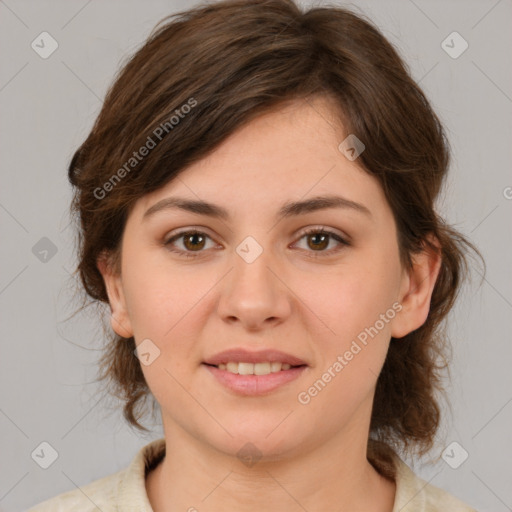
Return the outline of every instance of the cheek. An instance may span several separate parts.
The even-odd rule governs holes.
[[[192,368],[199,363],[197,341],[205,321],[203,317],[206,303],[205,296],[214,283],[211,273],[183,272],[171,270],[169,265],[165,266],[156,264],[150,265],[146,260],[144,265],[137,266],[138,271],[131,271],[130,276],[125,285],[127,304],[137,345],[147,339],[151,340],[156,346],[155,352],[159,355],[148,365],[140,365],[152,393],[160,404],[185,410],[190,407],[190,398],[183,390],[182,386],[188,387]]]
[[[326,334],[321,338],[341,348],[348,340],[356,338],[359,334],[374,325],[392,306],[395,300],[398,283],[394,277],[396,273],[392,267],[374,259],[367,266],[360,260],[358,265],[348,265],[338,273],[329,275],[319,279],[309,281],[302,289],[301,296],[304,302],[315,314],[321,321],[322,331]],[[378,326],[386,335],[390,329],[389,322],[385,322],[383,327],[379,321]]]
[[[390,322],[396,313],[392,306],[394,301],[393,294],[394,286],[389,266],[385,272],[378,261],[373,260],[371,266],[347,267],[346,273],[324,284],[322,293],[315,287],[315,293],[310,293],[306,302],[319,318],[329,327],[317,331],[313,340],[318,364],[314,367],[304,386],[297,397],[297,401],[307,414],[323,418],[324,428],[335,431],[351,417],[364,401],[369,406],[371,397],[387,353],[390,337]]]
[[[348,264],[338,273],[319,280],[314,288],[310,287],[306,303],[322,321],[313,340],[318,364],[313,370],[302,398],[304,402],[310,400],[312,409],[321,414],[323,409],[339,403],[342,409],[332,409],[332,427],[348,418],[361,402],[372,393],[388,351],[392,319],[397,315],[393,306],[396,296],[398,267],[391,254],[383,253],[367,259],[360,257],[352,265]]]
[[[136,340],[146,338],[152,338],[161,343],[173,336],[175,332],[180,331],[190,322],[190,318],[194,317],[197,325],[196,315],[200,313],[202,300],[215,283],[214,274],[210,271],[198,272],[191,266],[183,268],[172,264],[165,260],[165,255],[157,257],[140,257],[126,262],[126,274],[127,278],[124,284],[127,307],[134,331]]]

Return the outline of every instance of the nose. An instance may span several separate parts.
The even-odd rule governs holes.
[[[247,330],[255,331],[280,324],[291,314],[291,292],[287,287],[279,270],[279,266],[271,256],[269,252],[264,250],[255,260],[250,263],[234,251],[232,256],[233,268],[221,283],[221,295],[218,306],[218,313],[224,321],[233,324],[238,323]]]

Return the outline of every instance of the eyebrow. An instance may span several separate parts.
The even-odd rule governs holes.
[[[279,219],[306,214],[320,210],[331,208],[337,208],[348,209],[362,213],[368,217],[372,217],[370,210],[364,205],[340,196],[330,195],[311,197],[306,200],[286,203],[281,207],[276,216]],[[179,209],[198,214],[226,220],[230,218],[229,211],[218,205],[204,201],[198,200],[192,200],[176,197],[170,197],[161,200],[150,207],[143,215],[143,221],[159,212],[171,209]]]

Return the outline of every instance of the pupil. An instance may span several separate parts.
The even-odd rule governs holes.
[[[318,233],[311,235],[312,238],[321,237],[323,240],[319,243],[323,244],[321,246],[321,248],[325,248],[326,245],[325,242],[328,238],[328,235],[323,234],[319,233]],[[318,248],[320,246],[315,242],[313,242],[313,246],[314,248]]]
[[[197,248],[197,244],[199,243],[200,245],[200,242],[193,242],[195,241],[190,242],[191,240],[195,240],[196,237],[203,239],[204,238],[200,235],[196,233],[194,233],[187,236],[185,240],[185,241],[187,248]],[[190,245],[194,246],[196,247],[189,247]]]

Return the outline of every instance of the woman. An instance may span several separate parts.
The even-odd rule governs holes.
[[[475,247],[441,219],[433,206],[448,171],[449,152],[442,125],[395,50],[371,23],[343,8],[315,8],[303,13],[292,0],[248,1],[227,0],[181,13],[162,24],[117,76],[92,131],[71,161],[68,177],[75,188],[73,210],[80,220],[79,273],[88,296],[109,304],[114,335],[101,362],[102,376],[124,400],[124,417],[139,429],[146,398],[160,407],[165,437],[142,448],[127,469],[42,503],[31,511],[62,510],[205,511],[342,510],[375,512],[473,510],[458,499],[416,477],[397,452],[424,454],[431,448],[441,415],[437,400],[445,339],[439,327],[453,304],[466,270],[466,251]]]

